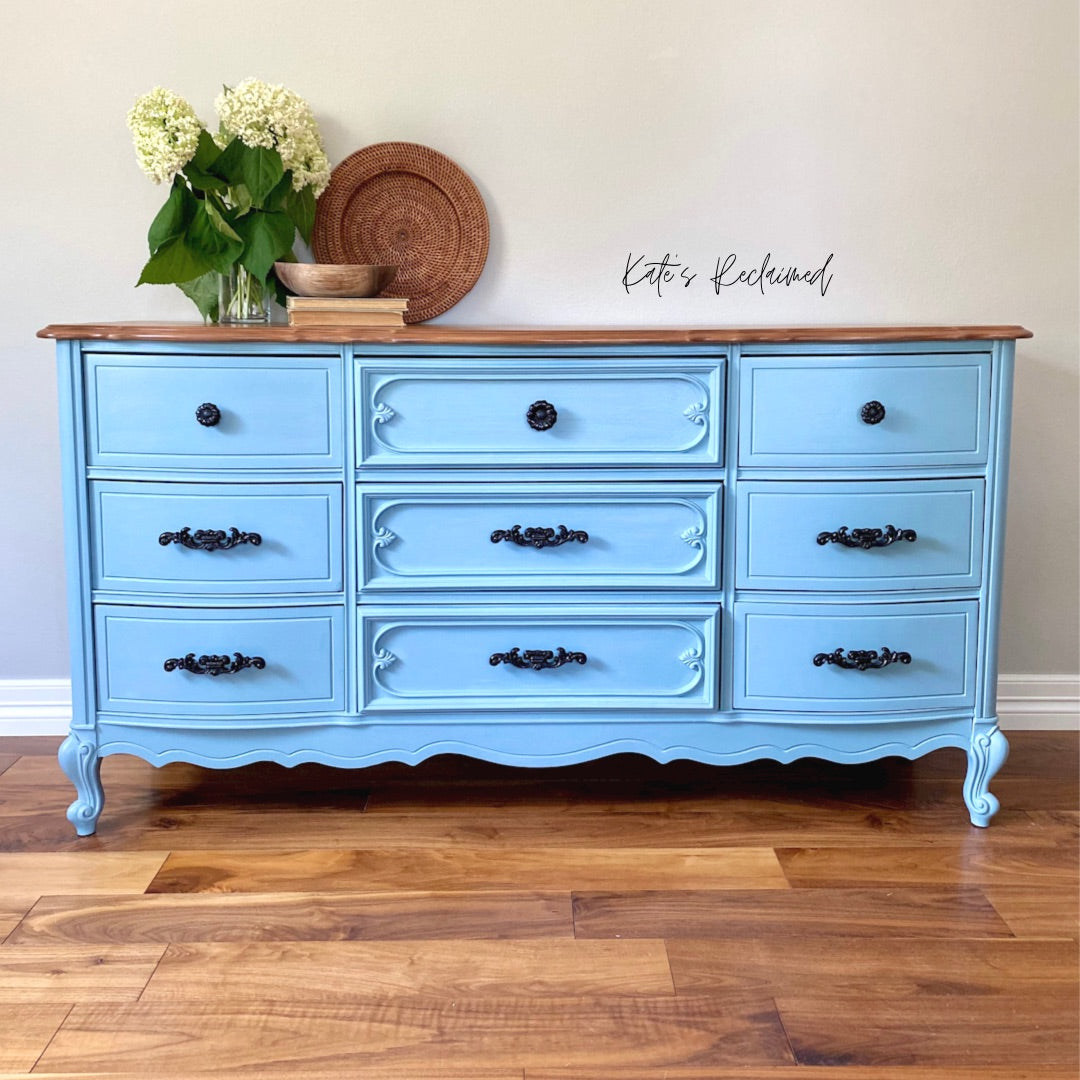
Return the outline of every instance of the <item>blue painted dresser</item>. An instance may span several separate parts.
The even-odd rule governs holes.
[[[78,791],[68,815],[80,834],[93,833],[103,806],[100,758],[116,753],[223,768],[260,760],[357,766],[455,753],[521,766],[558,765],[623,752],[720,764],[810,756],[848,763],[959,746],[969,755],[963,795],[973,823],[985,826],[999,805],[987,786],[1008,752],[996,718],[995,692],[1014,340],[1030,335],[1020,327],[649,331],[480,330],[414,327],[389,332],[89,324],[45,328],[58,349],[72,655],[73,721],[59,760]]]

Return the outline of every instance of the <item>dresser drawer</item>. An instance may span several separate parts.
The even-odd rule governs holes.
[[[816,468],[871,467],[912,468],[933,465],[982,465],[988,458],[990,364],[989,353],[898,356],[744,357],[740,387],[739,465],[743,466]]]
[[[610,464],[654,465],[658,464],[715,465],[721,461],[723,421],[723,360],[683,360],[677,367],[637,360],[602,362],[571,357],[543,362],[512,357],[495,363],[463,360],[452,365],[397,364],[385,368],[367,360],[361,371],[357,408],[359,464],[377,466],[447,465]]]
[[[90,505],[93,587],[102,590],[199,595],[337,592],[342,590],[342,487],[337,484],[171,484],[100,481],[90,483]]]
[[[984,483],[980,478],[955,480],[851,482],[792,482],[742,481],[737,484],[736,587],[750,589],[818,590],[847,591],[955,588],[978,588],[981,578]]]
[[[338,607],[215,611],[103,605],[95,608],[95,644],[98,682],[98,706],[102,711],[198,716],[216,716],[339,711],[345,707],[344,611]],[[196,667],[212,667],[198,658],[210,656],[236,663],[236,653],[242,658],[240,670],[216,675],[195,673],[180,663],[189,656]]]
[[[506,588],[546,586],[556,588],[718,588],[720,565],[720,484],[682,481],[675,483],[576,483],[396,485],[364,483],[358,491],[361,538],[359,574],[363,589]]]
[[[88,463],[93,466],[213,470],[222,468],[237,469],[340,467],[343,460],[341,422],[341,369],[338,357],[323,356],[297,357],[179,356],[160,357],[96,354],[88,359],[87,383]]]
[[[977,605],[973,600],[925,604],[815,605],[736,603],[734,617],[733,704],[735,708],[839,713],[970,708],[974,702]],[[899,661],[863,669],[847,665],[858,662],[879,664],[887,651],[901,655]],[[851,652],[868,654],[852,659]]]
[[[617,707],[650,710],[716,709],[718,681],[718,609],[708,605],[570,607],[525,603],[513,607],[361,608],[363,705],[365,710],[562,710]]]

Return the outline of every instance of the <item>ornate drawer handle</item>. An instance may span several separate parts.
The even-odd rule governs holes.
[[[848,533],[847,525],[834,532],[820,532],[817,537],[817,544],[824,546],[829,543],[839,543],[846,547],[866,549],[874,547],[886,547],[898,541],[916,542],[917,538],[916,530],[906,529],[897,529],[889,523],[884,529],[872,528],[857,528]]]
[[[539,400],[530,405],[526,413],[526,418],[529,426],[538,431],[546,430],[554,426],[558,418],[558,414],[556,408],[548,402],[543,400]]]
[[[196,409],[195,416],[197,420],[201,425],[209,427],[217,425],[221,419],[221,411],[215,404],[207,402],[202,404]]]
[[[508,541],[520,546],[531,546],[535,548],[553,547],[569,542],[587,543],[589,539],[588,534],[581,530],[568,530],[565,525],[560,524],[555,529],[542,527],[529,527],[522,532],[520,525],[515,524],[510,530],[494,530],[490,538],[492,543]]]
[[[521,650],[516,647],[505,653],[495,653],[490,656],[489,663],[494,666],[504,663],[520,668],[528,668],[535,670],[560,667],[568,663],[587,664],[587,655],[581,652],[572,652],[560,647],[555,650]]]
[[[886,647],[882,647],[880,654],[875,650],[849,650],[846,654],[842,648],[838,648],[831,653],[819,653],[814,656],[813,661],[814,666],[820,667],[826,664],[835,665],[844,669],[864,671],[870,669],[878,669],[886,667],[893,663],[910,664],[912,660],[911,654],[903,651],[893,651]]]
[[[243,544],[258,546],[262,543],[261,535],[255,532],[249,533],[243,532],[232,526],[228,531],[222,530],[192,530],[188,527],[183,527],[179,532],[163,532],[158,539],[159,545],[164,546],[175,543],[191,549],[208,551],[227,550]]]
[[[886,413],[885,405],[875,400],[873,400],[864,404],[861,409],[860,415],[863,422],[872,425],[880,423],[885,417]]]
[[[200,655],[197,659],[194,653],[188,653],[183,657],[166,659],[163,666],[165,671],[181,670],[198,675],[208,675],[214,677],[225,674],[235,674],[247,668],[265,669],[266,661],[260,656],[249,657],[237,652],[231,657],[224,655]]]

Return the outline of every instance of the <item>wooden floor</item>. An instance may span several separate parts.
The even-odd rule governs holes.
[[[0,739],[0,1076],[106,1075],[475,1080],[1022,1080],[1075,1080],[1078,1074],[1078,739],[1074,733],[1013,733],[1011,757],[993,786],[1005,807],[987,831],[970,827],[960,796],[964,754],[942,750],[920,761],[841,766],[814,761],[717,769],[684,763],[662,766],[630,755],[553,771],[518,770],[455,758],[357,771],[260,765],[223,773],[177,764],[157,770],[131,757],[108,758],[102,767],[107,803],[97,836],[77,841],[63,813],[74,794],[55,763],[56,739]]]

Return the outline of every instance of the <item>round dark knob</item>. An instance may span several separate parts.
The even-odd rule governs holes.
[[[863,422],[871,425],[880,423],[884,418],[886,414],[886,410],[883,404],[875,400],[863,404],[861,411],[861,418]]]
[[[557,410],[553,405],[542,399],[531,404],[526,413],[526,418],[529,426],[538,431],[546,430],[554,426],[558,418]]]
[[[195,415],[197,420],[201,425],[209,427],[217,425],[221,418],[221,411],[214,403],[204,403],[196,409]]]

